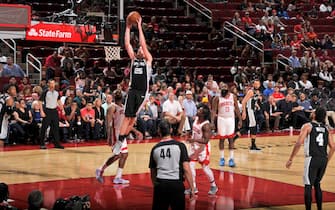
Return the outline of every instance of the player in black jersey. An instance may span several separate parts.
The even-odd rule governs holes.
[[[131,60],[130,77],[130,82],[129,91],[126,99],[125,110],[125,117],[122,124],[118,138],[118,140],[114,147],[113,152],[119,155],[122,143],[133,127],[136,120],[136,116],[142,105],[146,102],[146,98],[148,98],[149,81],[152,73],[152,56],[148,50],[146,44],[146,42],[142,27],[142,18],[139,18],[137,24],[138,31],[139,35],[139,47],[136,55],[130,41],[130,30],[132,26],[131,24],[127,23],[125,34],[125,47],[129,56]]]
[[[322,191],[320,185],[321,180],[325,172],[327,165],[327,163],[331,158],[335,150],[335,144],[329,132],[327,127],[325,126],[326,110],[322,107],[318,108],[311,114],[312,122],[304,124],[301,129],[299,137],[294,147],[289,159],[286,164],[287,169],[292,165],[293,159],[299,151],[301,145],[304,144],[305,152],[305,163],[304,178],[305,190],[304,194],[306,210],[311,210],[312,198],[312,186],[314,186],[315,192],[315,196],[317,204],[317,209],[320,210],[322,209]],[[327,154],[327,146],[331,147]]]
[[[253,82],[253,88],[249,90],[248,91],[242,102],[242,120],[245,120],[248,115],[248,120],[250,133],[251,139],[251,145],[250,150],[261,150],[256,145],[256,144],[257,124],[255,114],[255,105],[257,102],[259,96],[260,82],[257,78]]]

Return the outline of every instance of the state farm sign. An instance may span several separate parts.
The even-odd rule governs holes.
[[[53,30],[38,29],[40,30],[37,33],[36,29],[32,28],[28,33],[29,36],[37,37],[50,38],[60,38],[71,39],[72,37],[72,33],[70,32],[66,32],[58,30],[53,31]]]
[[[67,42],[86,42],[90,43],[95,42],[95,38],[96,38],[95,34],[88,34],[87,32],[89,31],[94,33],[96,30],[96,28],[91,26],[92,27],[81,25],[59,24],[40,22],[36,24],[31,26],[26,32],[26,39],[29,40],[44,41]]]

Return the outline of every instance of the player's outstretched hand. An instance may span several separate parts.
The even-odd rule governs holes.
[[[142,27],[142,17],[140,16],[137,20],[138,27]]]

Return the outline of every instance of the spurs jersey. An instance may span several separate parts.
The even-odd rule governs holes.
[[[234,105],[234,98],[233,94],[229,93],[229,97],[219,97],[218,114],[219,117],[228,118],[235,118]]]
[[[304,145],[305,153],[305,157],[312,157],[327,158],[328,134],[329,136],[328,130],[323,124],[315,123],[316,122],[311,122],[310,124],[312,128],[310,134],[306,137]]]
[[[198,150],[199,150],[202,145],[198,143],[195,142],[190,145],[190,156],[192,161],[197,161],[202,164],[208,165],[209,164],[210,146],[210,142],[207,143],[202,151],[198,153],[198,154],[195,158],[193,154]],[[202,127],[210,122],[207,120],[199,124],[198,121],[198,117],[196,117],[192,127],[192,138],[195,139],[201,139],[203,136]]]
[[[323,124],[315,122],[311,122],[309,125],[312,127],[311,131],[304,141],[305,156],[304,167],[304,173],[303,180],[305,185],[313,185],[316,181],[320,182],[326,170],[328,159],[327,151],[328,141],[328,137],[329,133],[327,128]]]
[[[258,100],[259,95],[258,94],[255,90],[251,90],[253,91],[253,95],[247,102],[247,110],[249,121],[249,127],[251,128],[256,126],[257,125],[255,116],[255,112],[256,106],[255,106]]]
[[[131,67],[130,78],[130,88],[133,89],[143,91],[147,91],[148,87],[149,87],[149,81],[151,76],[152,70],[151,65],[150,67],[144,59],[140,59],[136,58],[132,61]]]
[[[253,91],[253,96],[248,100],[247,105],[248,110],[252,110],[255,111],[255,104],[257,103],[259,95],[258,94],[254,89]]]

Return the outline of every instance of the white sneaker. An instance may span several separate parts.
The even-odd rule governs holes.
[[[113,147],[113,150],[112,150],[115,155],[119,155],[121,151],[122,143],[121,141],[116,141],[116,142]]]
[[[100,169],[96,169],[96,178],[98,182],[103,183],[104,181],[103,176],[101,174],[101,170]]]
[[[218,187],[216,186],[211,186],[209,191],[208,194],[211,195],[215,195],[218,190]]]
[[[131,132],[128,136],[129,141],[130,140],[134,140],[135,138]]]
[[[191,193],[191,188],[187,189],[184,191],[185,196],[186,195],[192,194]],[[195,187],[194,193],[197,194],[198,193],[198,189],[196,188]]]
[[[130,183],[129,180],[127,180],[120,178],[115,178],[113,181],[114,184],[129,184]]]

